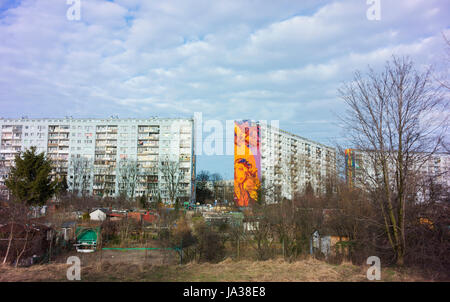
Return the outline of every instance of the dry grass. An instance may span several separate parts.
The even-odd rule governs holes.
[[[314,259],[309,259],[288,263],[281,259],[264,261],[249,261],[245,260],[236,262],[228,259],[220,263],[216,264],[205,263],[201,264],[193,263],[181,266],[177,265],[161,265],[126,263],[111,263],[107,261],[82,267],[81,274],[82,281],[187,281],[191,282],[214,281],[221,281],[280,282],[304,281],[315,282],[320,282],[324,281],[333,282],[347,281],[352,282],[366,282],[366,268],[346,263],[338,265],[333,265]],[[28,268],[12,268],[8,266],[0,266],[0,281],[66,281],[67,264],[49,264],[47,265],[38,265]],[[389,267],[382,270],[382,281],[428,281],[404,270],[396,270]]]
[[[69,265],[65,264],[52,264],[48,265],[36,265],[26,268],[15,268],[8,265],[0,265],[0,282],[27,282],[54,281],[59,280],[66,276],[66,272]]]

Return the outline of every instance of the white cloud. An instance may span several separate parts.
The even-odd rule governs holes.
[[[365,1],[243,1],[239,0],[215,1],[199,0],[149,1],[127,0],[106,1],[98,0],[82,0],[81,21],[67,21],[66,16],[67,5],[61,0],[23,0],[20,5],[0,13],[0,67],[0,104],[3,116],[60,116],[64,115],[105,116],[116,114],[123,116],[186,116],[201,110],[207,118],[229,119],[234,118],[279,119],[282,126],[301,135],[326,142],[328,136],[337,136],[333,113],[342,111],[342,102],[336,97],[336,89],[342,81],[348,81],[355,69],[366,70],[368,64],[378,68],[394,54],[410,55],[420,66],[434,63],[442,52],[441,31],[449,26],[446,1],[382,1],[382,20],[376,22],[367,20]]]

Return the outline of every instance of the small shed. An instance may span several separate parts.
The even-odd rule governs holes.
[[[73,239],[74,239],[75,232],[76,228],[76,221],[67,221],[62,224],[61,227],[63,234],[64,241],[69,241]]]
[[[90,220],[97,221],[102,221],[106,220],[107,216],[107,211],[104,209],[96,209],[96,210],[90,213]]]
[[[310,243],[310,253],[313,254],[316,252],[320,252],[327,257],[330,255],[338,253],[348,254],[348,249],[343,246],[342,243],[348,243],[349,238],[344,236],[340,236],[329,230],[322,230],[322,235],[317,229],[313,234]]]

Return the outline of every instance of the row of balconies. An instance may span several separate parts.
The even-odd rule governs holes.
[[[104,167],[100,166],[95,166],[94,168],[94,172],[95,174],[104,175],[116,175],[116,168],[113,166],[108,166]]]
[[[141,164],[140,162],[140,167],[144,168],[145,169],[158,167],[157,162],[142,162]]]
[[[138,160],[139,162],[150,161],[158,161],[158,156],[156,155],[149,155],[139,156],[138,154]]]
[[[159,140],[159,134],[139,134],[138,137],[139,140]]]
[[[2,132],[11,132],[13,131],[13,127],[8,125],[3,125],[2,128]]]
[[[21,131],[23,126],[21,125],[2,125],[2,131]]]
[[[182,154],[179,156],[179,160],[182,161],[190,161],[190,155]]]
[[[97,161],[116,161],[116,157],[114,156],[115,157],[109,156],[97,156],[96,154],[95,159]]]
[[[140,155],[155,154],[159,154],[159,149],[157,148],[147,148],[143,147],[145,148],[138,148],[138,156]]]
[[[145,132],[152,133],[159,133],[159,131],[160,131],[158,126],[139,126],[138,131],[138,133],[147,133]]]
[[[50,154],[67,154],[69,153],[69,149],[68,148],[66,149],[48,149],[47,153],[48,152]]]
[[[117,146],[111,145],[96,145],[96,146],[95,150],[98,151],[115,151],[117,150]]]
[[[117,134],[118,132],[117,128],[111,128],[107,129],[100,129],[102,130],[97,129],[96,132],[98,134],[105,134],[103,133],[110,134]]]
[[[158,146],[158,141],[152,141],[154,140],[145,141],[141,140],[139,141],[138,142],[138,147],[140,146],[153,147],[151,146],[156,147]]]
[[[68,158],[66,157],[62,158],[57,159],[58,163],[52,163],[52,166],[56,167],[60,168],[58,167],[68,168],[69,163],[68,162]]]
[[[55,139],[64,140],[69,140],[69,135],[67,134],[68,135],[53,134],[49,134],[48,139],[52,139],[57,140]]]
[[[67,125],[50,125],[48,126],[49,132],[57,132],[61,130],[67,131],[71,128]]]
[[[20,143],[4,142],[1,146],[2,149],[6,149],[16,147],[21,147],[22,144]]]
[[[115,167],[116,165],[116,164],[115,160],[95,160],[94,163],[95,166],[102,166]]]
[[[68,161],[68,156],[59,156],[55,154],[49,154],[49,158],[54,161]]]
[[[145,184],[158,183],[158,179],[157,178],[155,179],[149,179],[139,180],[138,183],[141,184]]]
[[[3,133],[1,138],[4,139],[8,139],[8,140],[13,138],[13,137],[12,133]]]

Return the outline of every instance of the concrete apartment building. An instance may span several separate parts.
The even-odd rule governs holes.
[[[0,184],[5,194],[4,181],[17,153],[33,146],[40,152],[45,152],[54,163],[54,175],[67,177],[69,190],[100,196],[117,196],[125,190],[130,191],[130,185],[134,196],[145,194],[154,201],[159,195],[163,202],[169,202],[168,194],[160,167],[161,163],[167,161],[176,162],[181,173],[180,196],[182,200],[193,200],[195,196],[194,184],[195,174],[194,140],[193,136],[194,120],[190,119],[151,118],[147,119],[121,119],[112,117],[103,119],[88,118],[84,119],[69,118],[59,119],[46,118],[42,119],[0,119]],[[124,180],[133,178],[134,173],[136,181],[125,186]]]
[[[265,186],[274,188],[280,198],[293,199],[295,192],[303,192],[309,182],[313,189],[316,193],[324,193],[328,182],[332,177],[336,176],[337,169],[336,164],[336,150],[333,148],[288,132],[261,122],[260,127],[261,144],[260,148],[261,152],[261,178],[265,181]]]
[[[346,179],[347,183],[353,186],[363,188],[369,186],[373,186],[377,180],[377,174],[380,175],[381,171],[377,172],[377,168],[373,163],[372,152],[353,149],[346,149],[345,151]],[[439,183],[445,187],[450,188],[450,154],[442,153],[435,153],[424,161],[419,159],[417,165],[412,169],[417,172],[419,177],[432,178],[435,183]],[[424,154],[418,154],[418,157],[423,158]],[[391,179],[394,179],[394,174],[392,171]]]

